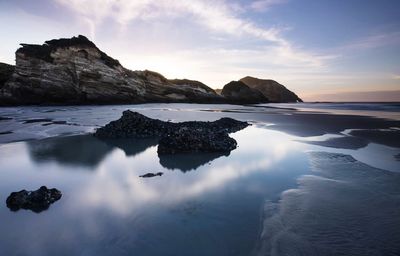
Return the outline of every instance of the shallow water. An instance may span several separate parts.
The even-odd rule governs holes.
[[[51,206],[49,210],[38,214],[27,211],[10,212],[2,203],[0,215],[3,224],[0,234],[0,246],[6,255],[17,253],[36,255],[60,254],[60,250],[67,255],[79,254],[112,255],[116,252],[146,255],[175,255],[177,251],[188,252],[192,255],[245,255],[252,251],[260,231],[261,209],[265,200],[277,201],[282,191],[295,186],[296,177],[309,171],[308,161],[300,143],[288,141],[284,133],[251,127],[232,135],[239,142],[239,148],[227,156],[207,156],[191,167],[184,163],[182,168],[178,162],[173,170],[157,157],[156,147],[152,141],[145,141],[140,145],[139,140],[129,145],[108,144],[89,135],[48,139],[37,142],[22,142],[0,146],[0,164],[2,168],[0,178],[2,182],[0,199],[3,203],[10,191],[22,189],[34,189],[43,184],[60,189],[63,193],[62,199]],[[147,179],[140,178],[141,173],[164,171],[164,176]],[[25,247],[18,247],[22,242]]]
[[[328,133],[323,130],[301,131],[301,125],[285,121],[284,125],[299,128],[279,130],[281,119],[270,118],[285,115],[305,115],[286,110],[246,106],[171,104],[132,106],[7,108],[0,111],[0,115],[14,118],[0,123],[2,129],[9,129],[14,133],[2,135],[4,141],[36,139],[0,145],[0,255],[268,255],[381,255],[396,255],[400,250],[400,219],[399,162],[396,156],[400,154],[400,149],[370,142],[354,147],[341,147],[342,143],[310,144],[331,139],[352,137],[341,126],[338,133]],[[86,133],[118,117],[125,108],[137,110],[151,117],[174,121],[193,120],[214,120],[224,115],[253,122],[252,126],[230,135],[238,141],[238,147],[229,154],[195,154],[166,157],[157,155],[157,139],[130,140],[100,140]],[[42,185],[59,188],[64,195],[46,211],[37,214],[27,210],[12,212],[4,204],[9,193],[23,189],[34,190]],[[65,121],[69,124],[51,124],[43,126],[44,122],[23,122],[42,118]],[[150,172],[164,172],[163,176],[145,179],[138,176]],[[374,222],[369,229],[367,222]]]

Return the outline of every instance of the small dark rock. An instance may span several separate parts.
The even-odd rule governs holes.
[[[40,118],[36,119],[32,119],[24,120],[23,124],[24,122],[24,124],[33,123],[47,122],[51,122],[52,120],[53,119],[43,118]]]
[[[0,135],[4,135],[14,133],[11,131],[2,131],[4,132],[0,132]]]
[[[45,186],[41,186],[38,190],[34,191],[30,191],[22,190],[18,192],[12,192],[9,196],[6,201],[7,207],[12,211],[17,211],[21,209],[28,209],[34,212],[38,213],[42,211],[47,210],[51,204],[55,202],[61,198],[62,194],[59,190],[55,189],[56,188],[49,189]]]
[[[65,121],[53,121],[51,122],[42,124],[42,126],[46,126],[58,124],[57,125],[63,124],[67,124],[67,122]]]
[[[10,120],[13,118],[7,117],[0,116],[0,121]]]
[[[149,173],[142,175],[138,176],[144,178],[149,178],[158,176],[162,176],[163,174],[162,172],[158,172],[156,173]]]

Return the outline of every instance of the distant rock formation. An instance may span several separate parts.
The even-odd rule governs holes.
[[[201,82],[185,79],[179,79],[169,80],[160,74],[152,71],[132,71],[123,67],[119,62],[100,50],[96,45],[83,35],[66,39],[57,39],[46,41],[43,45],[23,44],[16,52],[16,67],[0,63],[0,105],[30,105],[34,104],[41,105],[64,104],[127,104],[157,102],[215,103],[254,103],[267,102],[266,98],[276,102],[291,102],[297,96],[278,83],[271,86],[259,86],[251,80],[244,78],[242,82],[247,85],[230,83],[225,92],[220,94]],[[273,81],[255,79],[259,81]]]
[[[225,97],[230,103],[248,104],[255,103],[265,103],[269,102],[269,99],[263,95],[260,91],[251,88],[242,82],[240,81],[231,81],[230,83],[226,84],[223,88],[221,92],[221,95]]]
[[[239,80],[251,88],[259,91],[267,98],[272,102],[284,103],[289,102],[303,102],[296,94],[289,90],[284,86],[273,80],[264,79],[260,79],[248,76]]]

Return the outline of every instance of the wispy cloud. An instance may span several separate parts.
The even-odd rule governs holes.
[[[342,49],[349,50],[365,50],[375,48],[384,47],[390,45],[394,45],[399,44],[400,46],[400,32],[396,31],[397,32],[391,32],[372,35],[362,38],[359,39],[349,43],[342,47]]]
[[[97,25],[102,22],[105,18],[111,18],[123,26],[128,25],[131,21],[138,20],[147,20],[172,17],[180,17],[185,16],[206,27],[211,30],[229,34],[237,35],[248,34],[267,41],[281,43],[286,43],[279,34],[279,30],[275,28],[266,29],[257,27],[256,25],[249,21],[236,17],[235,12],[238,7],[234,4],[230,4],[221,0],[214,1],[208,0],[195,0],[187,1],[165,0],[156,1],[142,0],[55,0],[65,6],[72,9],[82,17]]]
[[[285,0],[255,0],[257,1],[253,1],[250,5],[250,8],[255,11],[259,12],[263,12],[271,8],[272,6],[285,3],[288,2]]]
[[[84,19],[90,26],[94,27],[102,22],[106,18],[111,18],[122,26],[127,26],[136,20],[149,20],[179,17],[186,17],[188,22],[193,21],[199,25],[204,27],[212,32],[222,35],[227,35],[239,38],[247,37],[251,37],[258,40],[263,44],[269,47],[280,58],[285,58],[289,61],[295,60],[311,67],[320,66],[328,59],[333,56],[321,56],[301,49],[296,47],[283,36],[281,30],[273,26],[267,27],[261,27],[249,20],[238,16],[238,5],[222,0],[195,0],[187,1],[165,0],[153,1],[145,0],[56,0],[60,3],[72,9]],[[253,2],[253,8],[266,8],[283,1],[273,0],[259,1]]]
[[[303,100],[310,101],[329,101],[348,102],[353,101],[366,102],[370,101],[371,102],[396,102],[400,101],[400,90],[391,90],[389,91],[360,91],[344,92],[340,92],[325,94],[318,94],[303,96]]]

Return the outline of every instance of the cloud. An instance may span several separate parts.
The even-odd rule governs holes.
[[[82,17],[89,24],[93,27],[101,24],[106,18],[110,18],[115,21],[123,27],[131,25],[134,26],[133,21],[138,21],[161,20],[182,17],[189,22],[193,22],[207,29],[211,32],[227,36],[232,36],[238,39],[243,38],[252,38],[258,40],[260,44],[270,47],[280,58],[284,57],[289,61],[299,61],[311,67],[320,66],[324,60],[329,59],[331,56],[324,57],[302,50],[294,45],[283,37],[280,29],[273,27],[261,27],[250,20],[239,17],[240,12],[237,4],[233,4],[223,0],[195,0],[187,1],[165,0],[154,1],[142,0],[57,0],[61,4],[70,8]],[[258,8],[265,8],[283,1],[272,0],[267,1],[259,1],[253,2],[253,7]]]
[[[282,4],[288,2],[285,0],[256,0],[258,1],[253,1],[250,5],[250,9],[252,9],[254,11],[261,12],[265,11],[269,9],[274,5]]]
[[[99,24],[106,18],[110,17],[121,25],[126,26],[132,21],[137,20],[148,20],[160,18],[177,17],[187,16],[189,18],[211,30],[234,35],[248,34],[267,41],[281,43],[287,43],[279,35],[279,31],[275,28],[266,29],[260,28],[251,22],[239,18],[235,16],[237,5],[228,4],[224,1],[198,0],[185,1],[167,0],[154,1],[144,0],[55,0],[59,3],[71,9],[85,19],[90,20],[95,24]]]
[[[386,90],[384,91],[358,91],[342,92],[322,94],[318,94],[303,96],[303,100],[308,101],[325,101],[348,102],[396,102],[400,101],[400,90]]]
[[[363,50],[377,48],[384,47],[384,46],[400,44],[400,32],[395,31],[397,32],[391,32],[372,35],[362,38],[361,38],[342,47],[342,49],[347,50]]]

